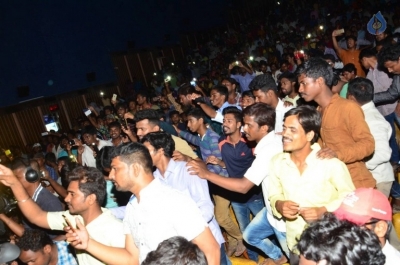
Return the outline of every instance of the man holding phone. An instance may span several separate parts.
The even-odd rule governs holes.
[[[9,168],[0,165],[0,179],[1,183],[11,188],[21,211],[26,218],[32,223],[40,227],[53,230],[63,230],[66,225],[64,214],[68,220],[72,228],[75,227],[76,217],[85,224],[91,238],[107,246],[124,247],[125,243],[125,237],[123,231],[122,222],[114,217],[108,209],[100,208],[107,190],[103,174],[95,168],[78,167],[72,170],[68,176],[70,182],[68,188],[68,194],[65,200],[68,207],[68,211],[48,212],[41,209],[28,194],[21,183]],[[90,265],[105,264],[83,250],[77,251],[77,257],[79,264]]]

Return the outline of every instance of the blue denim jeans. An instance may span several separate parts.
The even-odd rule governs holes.
[[[279,243],[286,254],[289,258],[289,251],[287,246],[286,237],[286,233],[277,230],[271,226],[267,218],[267,211],[265,206],[253,219],[250,223],[245,230],[243,234],[243,239],[249,244],[256,247],[262,251],[272,259],[277,260],[282,256],[282,252],[280,248],[270,241],[267,237],[275,235],[279,242]]]
[[[395,113],[394,112],[390,114],[383,117],[390,123],[392,130],[392,134],[389,140],[389,144],[392,150],[392,152],[390,160],[391,162],[398,163],[400,160],[399,149],[396,140],[396,132],[394,124],[397,119],[397,117]]]
[[[397,180],[396,178],[393,182],[393,183],[390,194],[393,198],[400,199],[400,185],[397,181]]]
[[[260,200],[256,200],[251,202],[243,203],[231,202],[232,207],[233,209],[241,231],[243,234],[245,230],[246,229],[250,222],[250,213],[255,217],[264,207],[264,201],[265,200],[261,199]],[[258,262],[258,253],[248,248],[247,251],[250,259],[255,261]]]
[[[226,256],[225,248],[224,244],[221,244],[220,253],[220,264],[223,265],[232,265],[232,264],[227,255]]]

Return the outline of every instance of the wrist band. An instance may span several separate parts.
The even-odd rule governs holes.
[[[31,200],[31,197],[27,197],[29,198],[19,201],[17,199],[17,203],[23,203],[29,200],[30,198]]]

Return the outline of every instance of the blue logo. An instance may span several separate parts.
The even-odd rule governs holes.
[[[382,33],[386,30],[387,26],[387,23],[380,11],[374,15],[373,16],[369,21],[367,25],[367,29],[370,34],[374,35],[378,35]]]

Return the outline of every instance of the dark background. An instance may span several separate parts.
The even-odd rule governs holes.
[[[42,96],[46,97],[117,80],[114,71],[110,58],[111,52],[127,50],[128,41],[138,49],[142,48],[175,44],[179,43],[179,33],[205,29],[223,25],[226,20],[226,11],[233,1],[225,0],[108,0],[73,0],[69,1],[49,0],[16,0],[11,1],[1,0],[0,13],[0,90],[3,94],[0,98],[0,107],[14,105],[21,101],[27,100]],[[30,86],[30,96],[21,98],[17,97],[17,87]],[[87,73],[96,73],[95,81],[87,81]],[[165,40],[165,35],[169,35],[169,39]]]

